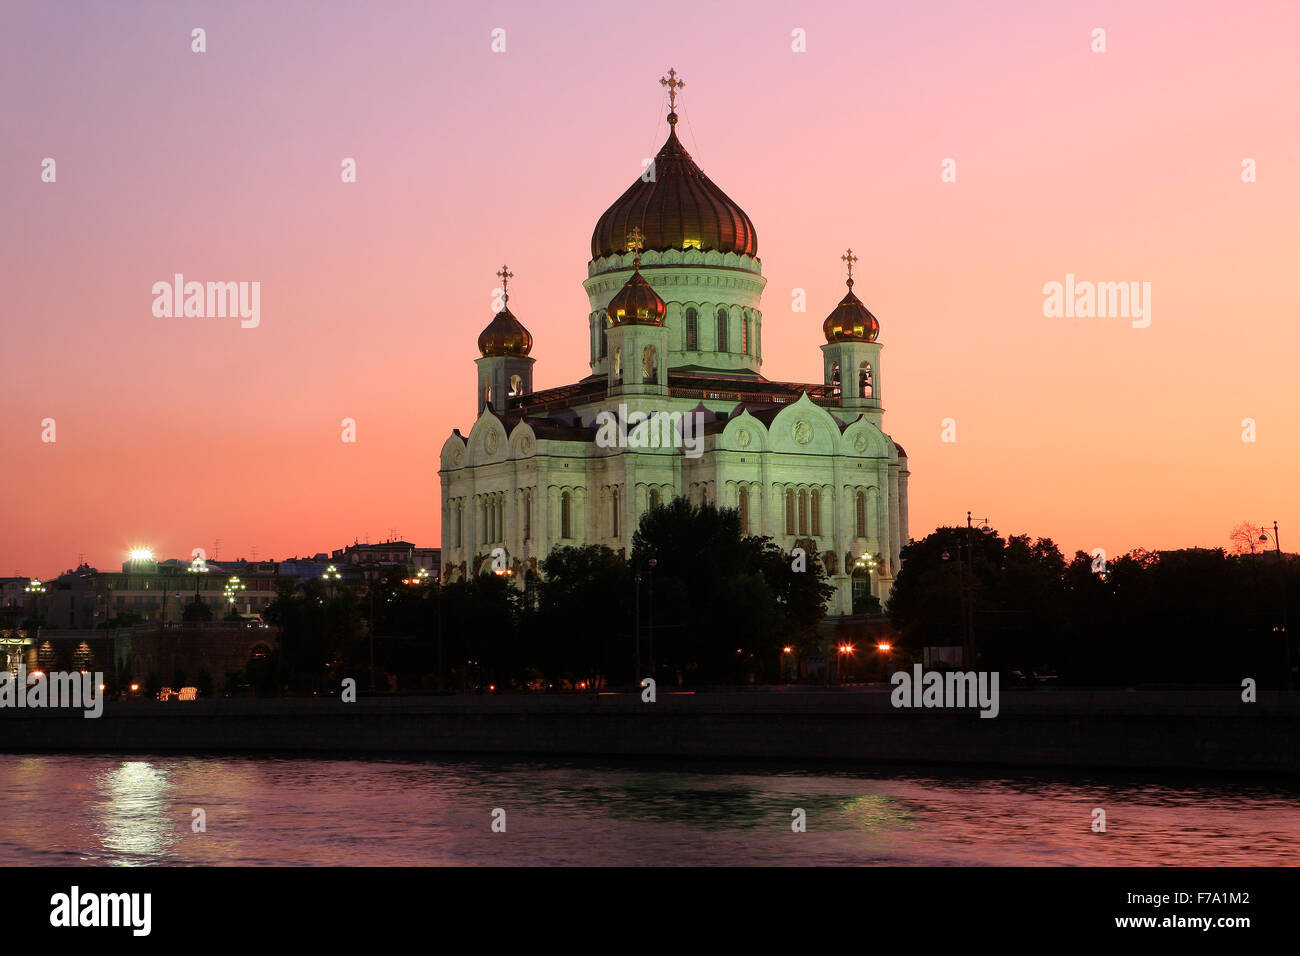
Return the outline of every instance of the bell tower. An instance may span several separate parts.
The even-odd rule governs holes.
[[[610,359],[607,371],[607,394],[612,395],[667,395],[668,330],[663,324],[667,309],[666,303],[642,276],[640,270],[643,235],[637,227],[628,235],[628,248],[634,253],[633,274],[611,300],[608,307],[610,326],[607,332]]]
[[[476,417],[488,405],[499,415],[504,415],[508,407],[509,399],[532,392],[532,368],[535,362],[529,355],[533,342],[532,335],[508,309],[508,280],[514,276],[504,264],[496,274],[501,279],[502,308],[480,335],[478,341],[481,357],[476,360]]]
[[[824,382],[838,394],[840,407],[847,409],[858,409],[879,428],[882,420],[880,361],[879,323],[853,291],[853,266],[858,259],[850,248],[841,258],[847,265],[847,293],[823,323],[823,330],[827,343],[821,347],[824,358]]]

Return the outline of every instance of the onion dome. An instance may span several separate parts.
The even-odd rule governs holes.
[[[633,228],[639,228],[644,235],[644,249],[660,251],[689,249],[712,250],[755,256],[757,252],[756,232],[748,215],[702,172],[678,140],[675,130],[678,118],[675,108],[675,89],[685,84],[675,79],[675,72],[670,70],[669,77],[660,82],[669,87],[673,111],[668,114],[669,136],[653,161],[653,179],[638,178],[598,220],[592,235],[591,250],[593,259],[629,251],[624,239]]]
[[[502,280],[503,308],[480,334],[478,341],[478,347],[482,356],[486,357],[501,356],[510,356],[523,357],[528,355],[533,345],[533,337],[523,325],[508,309],[507,280],[514,275],[509,272],[507,267],[503,266],[497,274]]]
[[[628,241],[635,253],[633,274],[610,302],[607,308],[611,326],[632,325],[662,325],[666,314],[666,304],[639,272],[642,238],[635,228]]]
[[[875,342],[879,334],[879,322],[853,292],[852,265],[857,259],[850,248],[842,259],[848,263],[847,293],[823,323],[823,332],[828,343],[860,341],[865,342]]]

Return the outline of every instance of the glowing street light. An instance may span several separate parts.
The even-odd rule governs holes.
[[[334,564],[329,564],[322,575],[322,579],[329,585],[331,598],[333,600],[336,585],[341,579],[341,574]]]
[[[851,655],[854,651],[854,646],[848,642],[839,644],[837,648],[838,654],[836,673],[836,684],[842,683],[845,658]]]
[[[246,587],[237,576],[232,576],[228,581],[225,589],[223,593],[231,607],[232,611],[234,610],[238,593],[246,589]]]
[[[200,586],[200,579],[199,575],[208,573],[209,569],[203,556],[200,555],[195,557],[187,569],[187,573],[195,574],[195,603],[197,604],[199,600]]]
[[[39,597],[47,592],[40,579],[32,577],[24,590],[31,595],[32,605],[32,616],[37,622],[37,632],[36,637],[39,637]],[[29,632],[31,626],[29,622],[28,626]]]

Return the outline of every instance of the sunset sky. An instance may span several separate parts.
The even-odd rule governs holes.
[[[821,382],[821,322],[843,294],[843,249],[859,254],[856,290],[881,322],[884,428],[909,451],[911,535],[985,515],[1000,532],[1051,536],[1066,550],[1223,546],[1238,521],[1280,521],[1283,548],[1300,551],[1300,291],[1300,70],[1295,53],[1300,5],[1163,2],[860,4],[750,1],[672,4],[256,3],[10,4],[0,43],[4,130],[0,156],[4,372],[0,379],[0,574],[54,575],[78,561],[115,568],[133,546],[181,558],[220,539],[220,558],[282,558],[398,535],[425,547],[439,544],[438,450],[451,429],[473,424],[473,362],[503,261],[512,269],[510,308],[533,334],[538,390],[588,374],[585,275],[592,227],[666,138],[666,96],[658,81],[671,65],[685,80],[679,134],[697,163],[755,222],[764,274],[764,375],[779,381]],[[193,280],[261,282],[261,325],[245,330],[236,319],[154,318],[152,286],[178,272]],[[1152,324],[1139,330],[1126,318],[1044,318],[1043,286],[1070,273],[1080,280],[1152,283]],[[340,182],[343,158],[357,159],[357,183]],[[341,419],[356,419],[358,442],[341,442]],[[191,53],[192,28],[206,29],[207,53]],[[791,311],[794,288],[807,289],[808,312]],[[57,182],[41,182],[43,158],[56,160]],[[943,419],[956,420],[957,442],[940,441]],[[493,28],[506,30],[506,53],[491,52]],[[1106,53],[1091,52],[1093,29],[1106,29]],[[940,181],[943,159],[955,159],[957,182]],[[792,52],[792,30],[806,30],[807,53]],[[1258,182],[1242,182],[1242,159],[1255,160]],[[1242,441],[1244,418],[1256,421],[1257,441]],[[40,439],[50,417],[58,440]]]

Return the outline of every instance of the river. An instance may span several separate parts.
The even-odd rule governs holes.
[[[749,763],[588,760],[332,759],[254,756],[107,756],[0,754],[0,865],[1130,865],[1300,865],[1300,784],[1144,775],[982,773]],[[795,808],[805,811],[806,832],[792,832]],[[1091,829],[1097,807],[1106,812],[1104,834]],[[504,832],[492,831],[495,810],[504,811]],[[196,808],[203,810],[204,831],[195,832]]]

